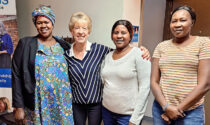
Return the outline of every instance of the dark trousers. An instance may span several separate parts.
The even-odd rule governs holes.
[[[11,64],[12,60],[11,62],[11,56],[7,53],[2,53],[4,54],[0,54],[0,68],[11,68]]]
[[[101,107],[102,109],[102,105],[101,103],[91,104],[79,104],[73,103],[73,113],[74,121],[75,125],[85,125],[86,123],[87,117],[88,119],[88,125],[99,125],[101,124],[102,116]]]

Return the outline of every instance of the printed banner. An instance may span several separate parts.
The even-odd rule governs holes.
[[[133,26],[133,28],[134,32],[133,37],[131,41],[132,42],[138,42],[139,40],[139,26]]]
[[[15,0],[0,0],[0,14],[7,15],[16,15],[16,5]]]
[[[10,88],[11,86],[11,69],[0,69],[0,81],[1,85],[0,83],[1,86],[0,87],[6,87]]]
[[[12,83],[11,78],[11,62],[14,50],[18,42],[18,32],[17,28],[16,11],[16,0],[0,0],[0,98],[5,98],[5,97],[9,99],[10,103],[12,102],[12,91],[11,87]]]

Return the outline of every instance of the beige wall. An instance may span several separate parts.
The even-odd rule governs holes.
[[[141,8],[140,10],[141,4],[141,0],[124,0],[123,13],[123,19],[125,19],[129,20],[132,24],[136,26],[140,26],[140,14]],[[137,46],[138,46],[138,42],[131,42],[132,45]]]
[[[115,47],[111,39],[111,29],[114,22],[120,19],[128,19],[134,25],[139,25],[140,23],[140,4],[141,6],[140,0],[131,0],[133,1],[127,0],[105,0],[107,1],[101,0],[91,0],[87,1],[81,0],[74,1],[76,0],[63,0],[59,1],[51,0],[20,0],[18,1],[17,2],[17,10],[18,22],[19,34],[20,38],[29,35],[34,35],[37,33],[31,19],[31,13],[33,9],[39,7],[39,5],[51,5],[51,7],[54,11],[56,16],[56,20],[54,32],[55,35],[67,37],[71,37],[71,33],[70,35],[68,28],[69,19],[72,14],[73,13],[79,11],[83,11],[89,15],[92,19],[93,23],[93,30],[89,38],[90,42],[96,42],[101,43],[107,45],[111,47]]]
[[[123,13],[123,1],[121,0],[67,0],[17,0],[17,10],[18,22],[19,36],[22,37],[30,35],[34,35],[37,33],[32,21],[31,13],[33,9],[39,7],[39,5],[51,5],[52,10],[53,9],[56,16],[56,22],[55,24],[54,35],[62,36],[67,37],[67,36],[71,36],[68,29],[68,25],[70,17],[73,13],[78,11],[82,11],[88,14],[92,19],[93,25],[93,29],[89,39],[92,42],[96,42],[104,44],[109,46],[114,47],[114,44],[112,43],[110,35],[111,35],[111,28],[114,22],[119,19],[122,19]]]
[[[141,0],[124,0],[123,13],[123,17],[124,19],[128,19],[133,25],[135,25],[139,26],[140,24],[140,12]]]
[[[153,53],[154,49],[158,43],[162,41],[163,33],[164,22],[165,16],[166,1],[164,0],[145,0],[144,10],[143,27],[143,45],[148,48],[151,54]]]

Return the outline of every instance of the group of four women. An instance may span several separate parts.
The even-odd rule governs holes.
[[[141,49],[129,46],[129,44],[133,36],[133,26],[128,20],[120,20],[116,21],[112,28],[111,37],[117,49],[112,49],[100,44],[88,42],[88,38],[92,27],[91,20],[85,13],[81,12],[74,13],[70,18],[69,29],[73,37],[74,43],[70,45],[61,39],[52,35],[52,31],[55,23],[55,16],[50,8],[44,6],[34,10],[32,14],[34,24],[38,32],[38,36],[21,38],[19,42],[14,54],[12,65],[12,71],[13,105],[16,109],[15,113],[15,117],[18,124],[68,124],[85,125],[87,117],[89,125],[100,125],[102,118],[105,125],[128,125],[140,124],[145,112],[150,88],[150,79],[151,65],[149,61],[142,58],[146,55]],[[208,80],[209,71],[210,47],[208,39],[191,36],[190,31],[195,21],[191,13],[189,6],[183,9],[176,10],[172,13],[171,22],[171,30],[174,36],[172,40],[160,43],[155,50],[152,69],[151,86],[156,100],[153,106],[153,115],[155,124],[163,124],[187,121],[186,118],[191,117],[189,112],[194,112],[195,109],[199,109],[200,113],[203,114],[203,96],[209,90]],[[189,80],[188,82],[189,77],[194,77]]]

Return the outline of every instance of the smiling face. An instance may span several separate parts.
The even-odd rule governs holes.
[[[130,34],[127,28],[123,25],[118,25],[114,30],[112,34],[112,41],[113,39],[115,46],[116,44],[116,49],[123,49],[127,47],[127,45],[128,47],[131,40],[130,35]]]
[[[41,37],[47,38],[52,36],[52,32],[53,28],[52,22],[47,17],[43,16],[38,16],[36,20],[36,25],[35,25],[38,32]]]
[[[171,31],[174,36],[174,37],[179,38],[181,38],[189,36],[193,25],[193,22],[191,16],[189,12],[185,10],[179,10],[177,11],[173,14],[171,19],[170,26]]]
[[[79,43],[83,43],[87,42],[87,40],[89,36],[88,22],[84,20],[80,20],[80,21],[75,22],[74,26],[70,31],[74,39],[74,42]]]

